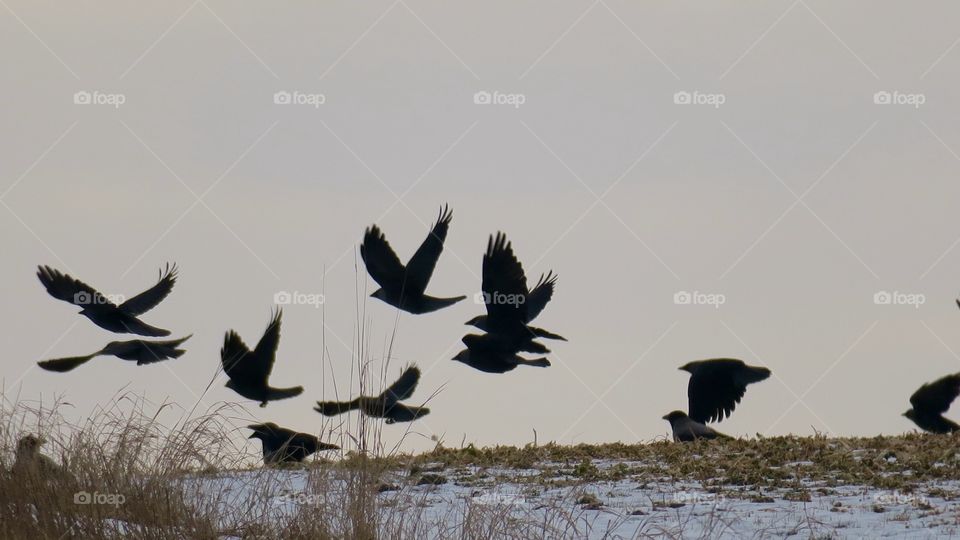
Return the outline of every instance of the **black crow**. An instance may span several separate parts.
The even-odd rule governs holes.
[[[493,334],[480,335],[468,334],[461,339],[467,349],[461,351],[451,360],[458,361],[483,372],[492,373],[503,373],[513,370],[519,365],[525,365],[539,367],[548,367],[552,364],[546,358],[530,359],[524,359],[517,354],[518,349],[510,344],[500,340]]]
[[[285,463],[301,462],[308,456],[318,451],[333,450],[340,449],[337,445],[320,442],[316,436],[283,428],[272,422],[246,426],[254,432],[247,438],[252,439],[256,438],[261,440],[264,463],[267,465]]]
[[[767,368],[749,366],[740,360],[723,358],[690,362],[679,368],[691,374],[688,386],[688,403],[689,417],[697,422],[704,423],[715,421],[719,422],[730,415],[745,394],[747,385],[767,379],[772,372]]]
[[[932,433],[943,434],[950,433],[960,430],[960,425],[942,416],[947,411],[954,400],[960,393],[960,374],[953,374],[941,378],[931,383],[924,384],[909,398],[913,408],[902,414],[924,430]]]
[[[129,333],[154,337],[169,336],[169,331],[148,325],[137,318],[157,305],[171,292],[177,277],[177,267],[168,265],[156,285],[118,305],[110,301],[107,297],[90,286],[70,276],[48,266],[39,266],[37,276],[48,292],[53,297],[73,304],[82,308],[80,312],[98,326],[116,333]]]
[[[532,340],[537,337],[566,340],[561,336],[537,327],[531,327],[527,324],[538,316],[552,297],[557,277],[551,272],[541,278],[533,289],[528,290],[524,269],[514,253],[511,244],[503,233],[491,236],[483,259],[482,282],[482,294],[488,314],[475,317],[466,323],[519,344],[522,352],[545,353],[550,351]]]
[[[361,256],[370,275],[381,287],[370,295],[395,307],[414,314],[428,313],[451,305],[466,298],[462,296],[450,298],[438,298],[426,295],[425,291],[443,247],[453,212],[444,206],[436,223],[424,241],[404,267],[378,227],[374,224],[366,230],[360,249]]]
[[[349,402],[318,402],[314,410],[326,416],[335,416],[353,410],[358,409],[367,416],[386,419],[386,424],[392,424],[398,422],[408,422],[429,414],[431,409],[424,407],[413,407],[401,404],[400,400],[409,399],[417,387],[421,374],[419,368],[415,366],[409,366],[393,384],[377,396],[361,396]]]
[[[266,407],[268,401],[290,398],[299,395],[304,391],[302,386],[286,388],[273,388],[268,385],[268,380],[275,361],[276,350],[279,345],[282,310],[277,309],[266,331],[252,352],[234,330],[227,331],[221,353],[221,360],[223,368],[230,380],[224,385],[246,398],[261,402],[259,407]]]
[[[99,355],[111,355],[125,360],[136,361],[138,365],[148,364],[168,359],[178,358],[186,351],[176,348],[192,336],[192,334],[180,339],[164,341],[146,341],[142,340],[114,341],[109,343],[102,349],[89,355],[56,359],[38,362],[39,366],[45,370],[57,372],[65,372],[70,371]]]
[[[684,412],[676,410],[662,417],[670,423],[675,442],[689,442],[699,439],[714,439],[718,438],[729,439],[732,438],[717,431],[702,423],[696,421],[691,418]]]

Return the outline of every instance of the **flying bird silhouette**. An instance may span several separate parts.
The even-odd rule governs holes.
[[[310,455],[318,451],[335,450],[341,448],[337,445],[320,442],[316,436],[283,428],[272,422],[257,424],[246,426],[254,432],[247,438],[252,439],[260,439],[262,446],[262,452],[265,465],[300,462]]]
[[[142,340],[114,341],[110,342],[102,349],[89,355],[56,359],[38,362],[38,366],[48,371],[61,372],[68,372],[99,355],[112,355],[124,360],[136,361],[138,365],[148,364],[170,359],[178,358],[186,351],[177,348],[192,336],[192,334],[179,339],[163,341],[146,341]]]
[[[452,217],[452,211],[445,205],[441,210],[438,220],[422,244],[404,266],[377,225],[373,225],[366,230],[360,249],[361,256],[370,275],[380,286],[371,296],[380,299],[388,304],[413,314],[421,314],[431,312],[446,307],[466,298],[462,296],[447,298],[439,298],[426,295],[425,291],[441,253]]]
[[[910,397],[911,409],[902,414],[914,422],[917,426],[926,431],[939,434],[951,433],[960,430],[960,425],[948,419],[943,416],[960,392],[960,374],[951,374],[932,382],[923,385]]]
[[[85,283],[48,266],[39,266],[37,276],[51,296],[82,308],[79,313],[85,316],[98,326],[116,333],[129,333],[153,337],[169,336],[169,331],[151,326],[141,321],[137,317],[155,307],[171,292],[177,277],[177,267],[168,264],[155,285],[149,289],[117,305],[112,302],[104,295]]]
[[[732,439],[727,435],[723,434],[704,424],[691,419],[686,413],[676,410],[662,417],[670,423],[673,434],[674,441],[679,442],[691,442],[698,439],[715,439],[719,438],[728,439]]]
[[[745,394],[747,385],[767,379],[772,372],[767,368],[749,366],[740,360],[723,358],[690,362],[680,367],[680,370],[688,371],[691,375],[688,385],[688,403],[689,417],[697,422],[704,423],[715,421],[719,422],[730,415]]]
[[[540,314],[553,295],[557,278],[551,271],[546,276],[542,275],[534,288],[528,290],[524,269],[503,233],[498,232],[496,236],[491,235],[483,260],[482,275],[482,295],[488,314],[475,317],[466,323],[489,333],[497,334],[522,345],[520,350],[537,353],[549,352],[545,347],[532,341],[536,337],[565,340],[562,336],[528,324]]]
[[[398,422],[408,422],[429,414],[431,409],[424,407],[411,407],[398,402],[402,400],[409,399],[415,391],[421,375],[419,368],[415,366],[409,366],[397,380],[380,394],[376,396],[361,396],[348,402],[318,401],[314,410],[326,416],[335,416],[349,411],[358,409],[367,416],[378,418],[385,418],[388,425]]]
[[[526,359],[518,355],[516,346],[499,339],[493,334],[478,335],[468,334],[462,338],[462,342],[468,347],[460,352],[451,360],[458,361],[483,372],[500,374],[513,370],[519,365],[524,365],[538,367],[548,367],[552,364],[546,358]]]
[[[223,368],[230,380],[224,385],[246,398],[261,402],[259,407],[266,407],[268,402],[298,396],[303,392],[303,387],[275,388],[269,386],[268,380],[275,361],[276,352],[279,342],[282,310],[277,309],[267,329],[253,351],[250,350],[237,333],[232,330],[227,331],[221,353],[221,361]]]

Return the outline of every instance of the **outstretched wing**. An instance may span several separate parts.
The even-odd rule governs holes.
[[[414,392],[420,379],[421,373],[418,367],[414,366],[409,366],[393,384],[383,391],[380,397],[389,405],[401,400],[410,398]]]
[[[137,316],[150,310],[160,303],[171,291],[176,281],[177,275],[177,268],[175,264],[171,267],[168,263],[158,281],[153,287],[123,302],[119,307],[123,311],[133,316]]]
[[[278,309],[274,314],[268,327],[253,352],[253,360],[258,371],[264,379],[268,378],[272,370],[280,338],[280,330],[282,314],[282,310]]]
[[[105,307],[117,307],[107,300],[105,296],[90,286],[70,276],[48,266],[39,266],[37,276],[50,295],[60,300],[82,307],[93,305]]]
[[[537,317],[551,299],[554,292],[557,276],[551,271],[545,276],[541,276],[536,286],[532,288],[526,298],[526,309],[527,313],[526,320],[528,323]]]
[[[741,361],[733,359],[717,359],[702,364],[691,376],[688,386],[688,396],[689,416],[696,421],[703,423],[714,421],[719,422],[731,414],[744,395],[748,384],[766,379],[771,374],[767,368],[747,366]]]
[[[439,257],[443,250],[444,243],[452,217],[452,212],[446,204],[441,210],[437,221],[426,238],[409,260],[406,267],[405,284],[411,294],[419,295],[424,293],[434,270]]]
[[[528,293],[525,274],[522,265],[515,255],[510,244],[503,233],[498,232],[496,236],[491,236],[483,259],[482,278],[482,289],[488,315],[492,324],[502,324],[506,322],[518,322],[525,325],[527,318],[527,306]]]
[[[911,396],[910,401],[915,410],[922,413],[939,415],[945,413],[960,392],[960,374],[953,374],[941,378],[936,381],[923,385]]]
[[[262,379],[262,373],[257,370],[254,359],[252,359],[250,350],[237,333],[231,330],[226,333],[224,342],[221,352],[221,362],[224,370],[229,378],[242,382],[247,382]]]
[[[368,273],[382,288],[400,291],[402,287],[405,271],[404,267],[381,231],[376,225],[372,225],[365,233],[363,242],[360,247],[360,252]]]

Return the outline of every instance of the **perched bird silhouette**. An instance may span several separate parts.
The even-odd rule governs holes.
[[[320,442],[316,436],[283,428],[272,422],[257,424],[246,426],[254,432],[248,438],[261,440],[264,463],[268,465],[275,464],[301,462],[308,456],[318,451],[333,450],[340,449],[337,445]]]
[[[376,396],[361,396],[348,402],[318,401],[314,410],[326,416],[335,416],[349,411],[358,409],[367,416],[378,418],[385,418],[388,425],[398,422],[408,422],[429,414],[431,409],[424,407],[411,407],[398,402],[402,400],[409,399],[415,391],[421,375],[419,368],[415,366],[409,366],[397,380],[380,394]]]
[[[99,355],[112,355],[124,360],[136,361],[138,365],[148,364],[170,359],[179,358],[185,351],[177,347],[190,338],[192,334],[179,339],[163,341],[147,341],[141,340],[113,341],[97,352],[84,356],[62,358],[38,362],[38,366],[48,371],[61,372],[68,372]]]
[[[16,448],[15,459],[11,472],[18,480],[30,483],[38,482],[46,484],[54,484],[64,488],[75,488],[77,484],[76,478],[50,458],[40,453],[40,448],[46,441],[39,437],[32,435],[26,435],[19,440]]]
[[[702,423],[695,421],[682,411],[676,410],[662,417],[670,423],[675,442],[689,442],[699,439],[715,439],[719,438],[728,439],[732,439],[727,435],[723,434]]]
[[[688,371],[691,375],[688,385],[688,405],[689,417],[697,422],[704,423],[714,421],[719,422],[730,415],[744,395],[748,384],[765,380],[771,375],[771,371],[764,367],[749,366],[740,360],[723,358],[690,362],[680,367],[680,370]]]
[[[280,330],[282,311],[278,309],[273,316],[271,322],[254,350],[250,350],[234,330],[227,331],[221,353],[221,361],[223,368],[230,380],[224,385],[246,398],[261,402],[259,407],[266,407],[267,402],[299,396],[303,391],[303,387],[277,388],[268,386],[268,379],[272,370],[280,337]]]
[[[374,224],[366,230],[360,252],[368,273],[381,287],[370,295],[402,310],[415,314],[427,313],[446,307],[466,298],[462,296],[447,298],[439,298],[426,295],[425,291],[443,247],[453,213],[445,205],[441,210],[438,220],[422,244],[408,261],[406,267],[402,264],[379,228]]]
[[[498,232],[496,236],[491,236],[483,259],[482,276],[482,295],[488,314],[475,317],[466,323],[489,333],[496,334],[522,344],[520,350],[537,353],[549,352],[545,347],[532,341],[536,337],[565,340],[562,336],[527,324],[540,314],[553,295],[557,278],[551,271],[546,276],[542,275],[534,288],[528,290],[524,269],[514,253],[511,244],[503,233]]]
[[[48,266],[39,266],[37,276],[51,296],[82,308],[80,312],[98,326],[116,333],[129,333],[154,337],[169,336],[169,331],[151,326],[141,321],[137,317],[155,307],[171,292],[177,277],[177,266],[168,264],[155,285],[149,289],[117,305],[110,301],[107,297],[90,286],[70,276]]]
[[[922,385],[910,398],[911,409],[902,414],[914,422],[917,426],[926,431],[939,434],[951,433],[960,430],[960,425],[947,419],[943,416],[960,392],[960,373],[943,377],[933,382]]]
[[[462,342],[468,347],[460,352],[451,360],[458,361],[483,372],[492,373],[503,373],[513,370],[519,365],[524,365],[538,367],[548,367],[552,364],[546,358],[526,359],[517,354],[518,350],[515,345],[499,339],[493,334],[478,335],[468,334],[462,338]]]

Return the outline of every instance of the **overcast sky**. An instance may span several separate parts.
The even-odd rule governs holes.
[[[304,396],[259,408],[247,401],[251,417],[314,433],[329,424],[311,409],[314,400],[356,392],[357,342],[362,322],[366,356],[378,374],[395,329],[388,379],[415,361],[425,372],[413,402],[429,398],[432,414],[410,425],[386,426],[384,434],[411,450],[469,442],[486,445],[540,442],[648,441],[668,434],[664,413],[686,407],[686,374],[675,368],[690,360],[725,356],[772,368],[772,378],[751,387],[733,417],[715,427],[730,434],[899,434],[914,427],[900,416],[918,385],[960,369],[960,246],[959,29],[957,3],[845,2],[478,2],[470,4],[414,0],[280,4],[205,0],[152,3],[6,1],[0,10],[0,208],[3,380],[6,401],[69,400],[68,417],[80,420],[120,389],[191,409],[217,370],[224,332],[234,328],[251,345],[261,337],[278,292],[324,295],[323,306],[287,304],[273,383],[306,386]],[[536,323],[571,340],[550,343],[552,367],[490,376],[450,360],[480,307],[473,302],[488,234],[506,231],[531,280],[551,269],[559,274],[558,291]],[[50,264],[110,294],[131,295],[151,286],[165,262],[178,262],[182,274],[171,296],[142,318],[179,336],[194,333],[182,358],[142,368],[105,356],[66,375],[35,368],[37,360],[90,353],[115,338],[46,294],[34,275],[37,264]],[[376,222],[404,261],[423,239],[443,202],[455,210],[451,229],[428,291],[439,296],[471,295],[471,299],[430,315],[410,316],[367,296],[375,289],[356,251],[365,227]],[[200,409],[238,399],[221,377],[200,400]]]

